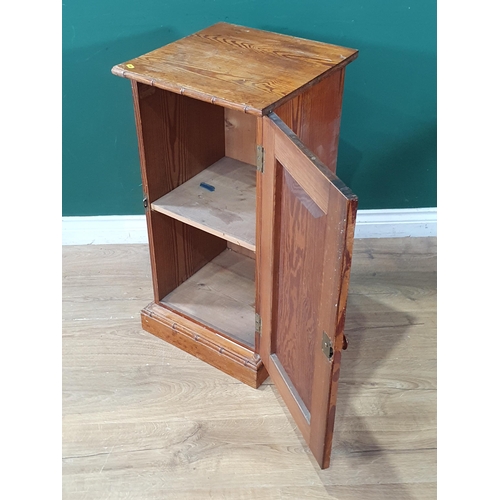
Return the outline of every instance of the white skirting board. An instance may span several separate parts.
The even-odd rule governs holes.
[[[145,215],[130,215],[128,216],[115,216],[63,217],[62,222],[62,239],[63,245],[114,244],[147,244],[147,233]],[[357,216],[355,238],[425,237],[432,236],[437,236],[437,208],[415,208],[406,209],[359,210]]]

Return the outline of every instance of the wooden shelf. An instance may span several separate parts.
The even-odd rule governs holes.
[[[164,298],[161,302],[170,308],[192,318],[253,348],[255,343],[255,260],[229,249],[224,251]]]
[[[227,240],[255,252],[256,214],[256,170],[254,166],[228,157],[224,157],[172,191],[151,204],[152,209]],[[200,186],[201,182],[213,187],[213,191]]]

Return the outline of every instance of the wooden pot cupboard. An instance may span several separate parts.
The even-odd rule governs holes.
[[[219,22],[201,31],[112,68],[114,74],[131,80],[139,149],[152,271],[154,300],[141,311],[143,328],[256,389],[270,375],[321,468],[329,467],[341,354],[347,342],[343,334],[357,204],[357,199],[335,174],[345,68],[358,55],[356,50]]]

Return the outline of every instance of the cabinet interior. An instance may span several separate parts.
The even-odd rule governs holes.
[[[256,117],[139,83],[137,93],[140,113],[145,160],[144,183],[148,188],[147,195],[151,210],[150,231],[151,253],[154,275],[155,302],[209,328],[251,349],[255,349],[255,298],[256,182]]]
[[[255,327],[255,261],[251,258],[227,248],[165,297],[160,302],[172,309],[220,332],[250,347],[254,347]]]

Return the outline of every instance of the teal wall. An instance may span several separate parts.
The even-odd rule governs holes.
[[[337,173],[358,196],[360,209],[428,207],[436,207],[436,0],[237,0],[88,0],[84,2],[64,0],[63,9],[63,215],[111,215],[143,213],[141,183],[130,85],[129,81],[112,75],[109,70],[114,65],[221,21],[342,45],[359,49],[359,58],[347,67]]]

